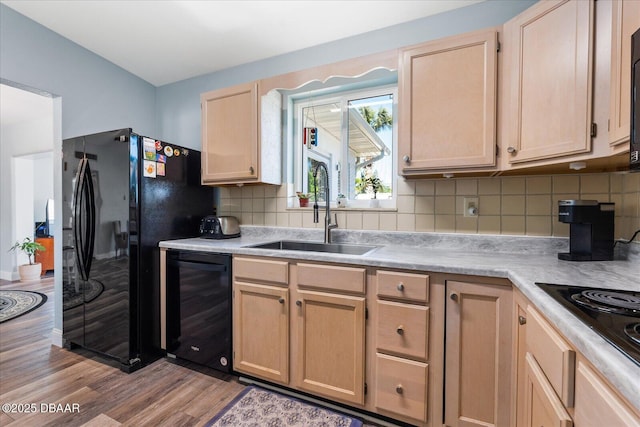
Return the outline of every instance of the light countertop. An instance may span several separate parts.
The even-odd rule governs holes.
[[[350,255],[315,252],[288,251],[252,248],[247,246],[278,240],[322,241],[323,229],[299,229],[275,227],[243,226],[241,238],[218,240],[193,238],[161,242],[159,246],[163,248],[285,258],[312,261],[363,265],[368,266],[506,278],[510,280],[606,378],[638,409],[640,409],[640,367],[607,342],[538,287],[534,282],[539,282],[610,289],[640,291],[640,244],[617,245],[616,260],[603,262],[574,262],[557,260],[557,252],[567,252],[568,240],[564,238],[417,233],[337,230],[333,232],[334,242],[366,244],[380,246],[364,255]]]

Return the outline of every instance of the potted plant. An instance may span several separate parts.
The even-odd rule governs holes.
[[[33,241],[28,236],[21,242],[17,241],[8,251],[19,250],[23,252],[28,256],[29,264],[25,264],[18,266],[18,269],[21,281],[25,282],[28,281],[38,280],[42,272],[42,264],[34,262],[34,256],[36,251],[46,251],[45,247],[39,243]]]
[[[379,202],[377,199],[377,193],[382,187],[382,183],[380,179],[377,175],[371,175],[366,178],[366,183],[368,188],[370,188],[373,193],[373,197],[370,202],[370,207],[379,207]]]
[[[345,195],[341,193],[340,192],[337,196],[336,202],[338,208],[345,208],[347,203],[347,199]]]
[[[309,202],[310,194],[306,193],[298,192],[296,192],[296,194],[299,200],[299,206],[302,207],[307,207]]]

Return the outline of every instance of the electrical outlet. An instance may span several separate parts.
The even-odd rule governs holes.
[[[464,201],[464,217],[477,217],[478,215],[478,198],[466,198],[465,196]]]

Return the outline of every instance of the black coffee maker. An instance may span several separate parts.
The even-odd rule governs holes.
[[[558,253],[558,258],[562,260],[577,261],[605,261],[613,259],[615,203],[600,203],[595,200],[560,200],[558,218],[560,222],[570,224],[570,253]]]

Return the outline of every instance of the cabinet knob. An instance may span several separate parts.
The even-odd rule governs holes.
[[[409,155],[404,155],[403,157],[403,161],[408,164],[411,160]]]
[[[250,174],[253,175],[254,173],[254,167],[252,166],[250,166],[249,169]]]
[[[518,321],[520,325],[525,325],[527,320],[526,321],[526,317],[520,315],[519,317],[518,315]]]
[[[507,148],[507,152],[513,155],[517,153],[517,149],[514,147],[510,146]]]
[[[459,297],[457,296],[459,295],[454,292],[453,291],[450,295],[450,299],[455,302],[458,302]]]
[[[403,335],[404,333],[404,329],[403,325],[399,325],[396,330],[396,331],[399,335]]]
[[[403,290],[404,292],[404,285],[401,281],[397,286],[397,290],[402,292]]]
[[[279,301],[280,304],[284,304],[285,300],[284,298],[280,297],[278,301]]]
[[[397,385],[395,390],[397,394],[403,394],[403,388],[401,384],[399,384]]]
[[[297,306],[300,307],[302,306],[302,302],[299,300],[297,300],[296,303]]]

